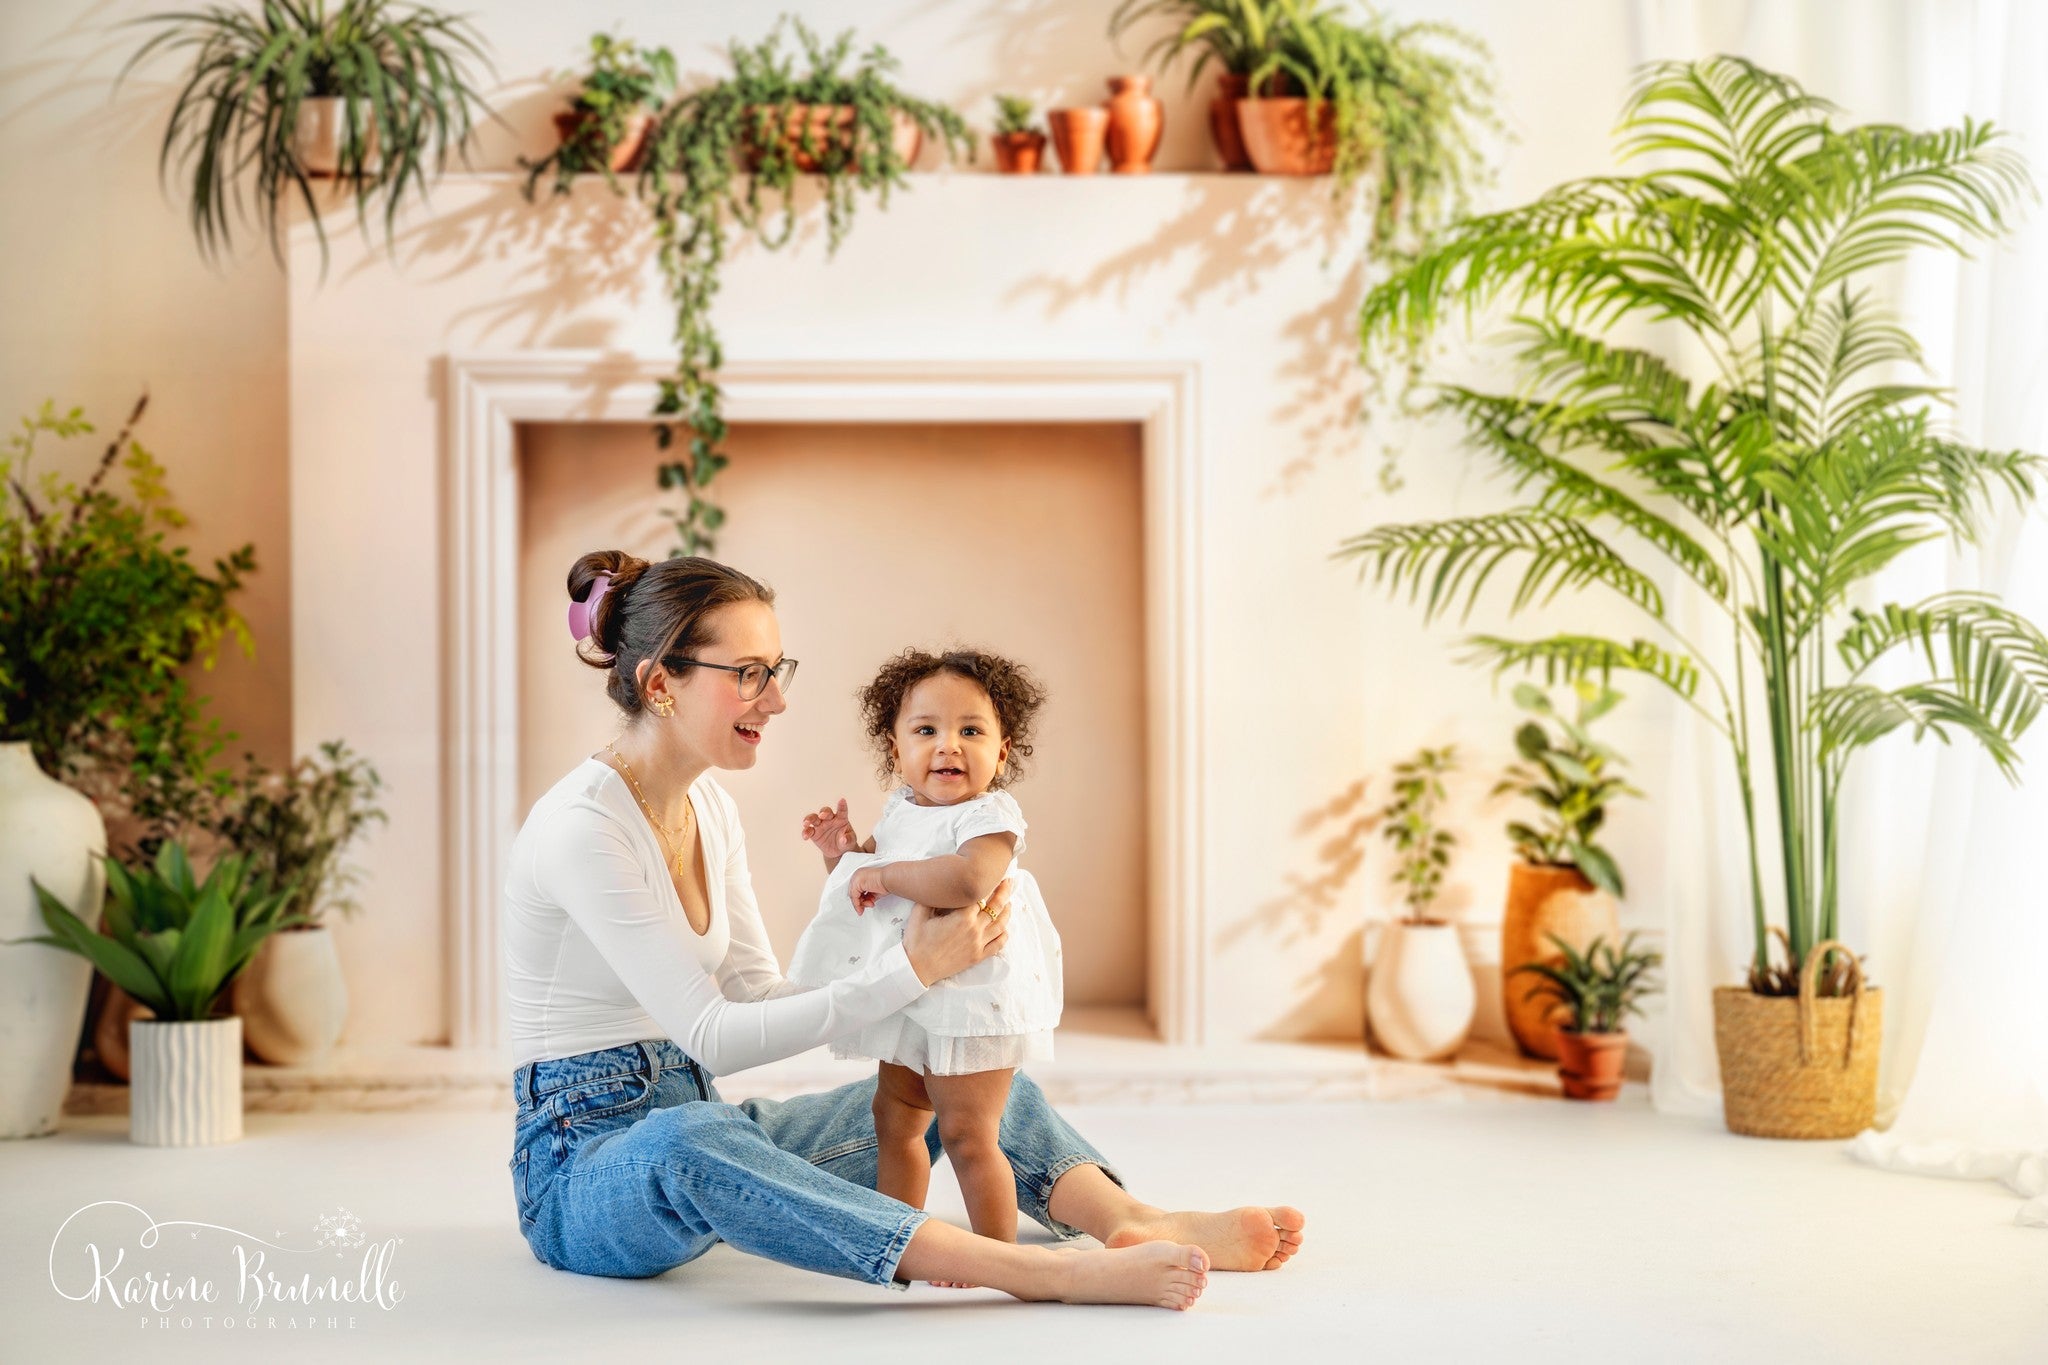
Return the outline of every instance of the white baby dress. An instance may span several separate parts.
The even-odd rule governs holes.
[[[929,1074],[954,1075],[1009,1068],[1052,1058],[1052,1031],[1062,1012],[1061,944],[1035,879],[1013,858],[1006,873],[1011,885],[1005,944],[999,953],[933,985],[900,1011],[832,1043],[834,1055],[892,1062]],[[788,974],[797,983],[815,988],[848,974],[901,938],[912,903],[894,895],[884,895],[858,915],[846,889],[858,867],[950,855],[973,837],[996,832],[1015,833],[1017,855],[1023,851],[1026,823],[1015,799],[997,790],[953,805],[918,806],[907,785],[891,794],[873,832],[875,854],[845,853],[827,879],[818,911],[797,945]]]

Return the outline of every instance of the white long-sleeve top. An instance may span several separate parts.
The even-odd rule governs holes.
[[[709,1073],[722,1075],[793,1055],[883,1019],[925,990],[900,942],[853,974],[814,990],[785,979],[772,952],[754,894],[736,805],[708,772],[691,785],[690,798],[703,845],[711,914],[706,934],[694,932],[668,873],[662,844],[619,772],[594,757],[574,768],[536,803],[511,847],[505,885],[502,948],[509,999],[511,1047],[515,1066],[667,1036]]]

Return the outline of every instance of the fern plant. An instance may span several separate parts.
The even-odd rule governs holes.
[[[653,212],[658,259],[675,308],[676,369],[661,382],[654,414],[658,449],[672,450],[678,424],[687,429],[686,458],[665,460],[658,468],[658,485],[685,498],[682,509],[668,511],[678,537],[670,555],[711,553],[726,512],[707,495],[710,484],[729,461],[722,448],[728,433],[718,375],[724,352],[710,316],[730,236],[738,228],[772,251],[787,244],[796,228],[795,191],[798,175],[814,166],[823,188],[828,253],[836,250],[850,228],[860,194],[872,194],[884,208],[892,190],[907,186],[907,161],[893,144],[896,119],[907,119],[951,156],[973,159],[972,135],[958,112],[906,93],[889,78],[899,64],[882,46],[870,46],[847,71],[855,37],[850,30],[827,43],[798,19],[784,17],[758,45],[732,44],[732,75],[673,100],[658,116],[635,193]],[[838,106],[853,111],[845,132],[826,133],[798,115],[798,106]],[[806,70],[782,47],[786,30],[795,32]]]
[[[1866,609],[1852,600],[1880,570],[1923,541],[1974,539],[1997,500],[2032,501],[2044,466],[2037,454],[1974,448],[1942,430],[1933,414],[1945,391],[1891,371],[1924,366],[1919,348],[1866,282],[1919,247],[1955,252],[2000,235],[2031,184],[2022,160],[1987,123],[1921,133],[1890,125],[1836,126],[1833,107],[1782,76],[1728,56],[1645,69],[1623,114],[1623,157],[1656,158],[1656,168],[1566,183],[1527,205],[1463,221],[1367,295],[1358,324],[1368,359],[1415,350],[1448,319],[1499,304],[1512,309],[1525,386],[1510,395],[1445,384],[1434,399],[1529,497],[1511,512],[1373,529],[1341,547],[1377,584],[1421,602],[1428,616],[1469,611],[1496,570],[1519,574],[1512,607],[1547,601],[1566,589],[1603,589],[1642,615],[1647,633],[1631,639],[1568,632],[1535,639],[1469,636],[1470,659],[1555,680],[1637,671],[1665,687],[1728,741],[1743,805],[1754,938],[1753,990],[1791,995],[1810,946],[1838,936],[1841,791],[1855,753],[1890,732],[1976,739],[2010,780],[2018,741],[2048,699],[2048,636],[1987,594],[1964,591]],[[1725,624],[1729,649],[1718,663],[1676,627],[1640,554],[1658,555]],[[1627,324],[1652,324],[1708,359],[1698,377],[1616,335]],[[1775,971],[1768,959],[1765,843],[1770,840],[1792,963]],[[1876,667],[1910,651],[1926,666],[1918,681],[1879,682]],[[1846,988],[1847,962],[1821,963],[1823,994]]]

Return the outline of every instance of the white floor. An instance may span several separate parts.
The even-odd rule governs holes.
[[[1730,1137],[1715,1123],[1657,1117],[1636,1085],[1614,1106],[1485,1098],[1308,1104],[1075,1105],[1066,1112],[1154,1203],[1200,1206],[1262,1200],[1293,1202],[1311,1214],[1305,1254],[1273,1275],[1218,1275],[1194,1312],[1020,1304],[988,1291],[881,1290],[797,1272],[721,1249],[653,1281],[609,1281],[564,1275],[536,1263],[515,1231],[505,1166],[510,1116],[498,1113],[252,1114],[240,1145],[163,1151],[129,1145],[121,1117],[74,1117],[56,1138],[1,1144],[0,1355],[9,1360],[526,1359],[933,1361],[1409,1361],[2048,1361],[2048,1234],[2012,1223],[2013,1200],[1995,1187],[1882,1174],[1851,1162],[1836,1144],[1769,1143]],[[95,1200],[125,1200],[153,1218],[219,1225],[166,1228],[150,1250],[136,1246],[144,1214],[104,1206],[72,1224],[57,1263],[70,1292],[83,1292],[86,1240],[128,1258],[110,1282],[147,1267],[213,1279],[229,1304],[238,1290],[231,1229],[298,1249],[314,1246],[320,1217],[347,1209],[371,1244],[396,1237],[387,1274],[404,1296],[392,1306],[305,1310],[176,1309],[171,1319],[109,1302],[66,1302],[52,1285],[52,1236],[73,1212]],[[353,1279],[362,1252],[270,1256]],[[964,1222],[955,1187],[944,1175],[934,1184],[934,1212]]]

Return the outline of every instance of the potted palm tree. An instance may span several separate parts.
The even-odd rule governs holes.
[[[1714,1001],[1727,1122],[1735,1132],[1792,1137],[1846,1137],[1871,1124],[1882,1001],[1841,939],[1840,800],[1855,754],[1890,733],[1974,738],[2011,779],[2017,741],[2048,700],[2048,636],[1984,592],[1947,592],[1911,604],[1855,605],[1880,571],[1921,542],[1973,539],[2000,495],[2031,503],[2045,464],[2038,454],[1975,448],[1937,425],[1938,386],[1896,381],[1892,367],[1922,364],[1920,347],[1879,302],[1869,280],[1920,247],[1952,250],[2000,235],[2030,183],[2019,155],[1986,123],[1922,133],[1888,125],[1836,126],[1830,106],[1789,79],[1726,56],[1645,69],[1623,116],[1624,152],[1656,156],[1657,168],[1566,183],[1529,204],[1461,221],[1366,296],[1359,323],[1367,355],[1410,354],[1445,321],[1501,302],[1514,309],[1526,384],[1509,394],[1443,384],[1435,399],[1531,498],[1511,511],[1375,528],[1342,546],[1366,576],[1423,604],[1427,616],[1474,604],[1483,581],[1505,564],[1520,570],[1512,609],[1550,600],[1566,588],[1600,589],[1642,617],[1650,634],[1630,639],[1570,632],[1533,639],[1470,636],[1475,660],[1556,680],[1632,671],[1653,679],[1726,741],[1743,807],[1754,949],[1746,983],[1717,988]],[[1679,586],[1725,626],[1725,658],[1705,656],[1667,614],[1666,590],[1635,559],[1648,552],[1669,563]],[[1621,345],[1616,328],[1648,322],[1709,366],[1697,379],[1653,349]],[[1772,961],[1772,934],[1782,934],[1790,961]]]
[[[1390,1054],[1410,1060],[1436,1060],[1453,1054],[1468,1034],[1477,1002],[1472,977],[1453,923],[1431,915],[1458,838],[1438,822],[1447,794],[1443,778],[1457,767],[1456,747],[1425,748],[1394,766],[1394,796],[1375,815],[1380,835],[1396,855],[1392,879],[1400,891],[1404,914],[1386,926],[1369,969],[1366,1001],[1370,1032]]]
[[[1626,1016],[1641,1013],[1638,1001],[1658,988],[1651,973],[1662,961],[1660,953],[1635,951],[1636,933],[1632,932],[1617,950],[1604,936],[1594,938],[1582,953],[1563,937],[1551,936],[1559,955],[1552,961],[1530,963],[1515,968],[1509,975],[1530,974],[1542,979],[1526,993],[1530,1001],[1543,1000],[1556,1019],[1562,1089],[1567,1099],[1605,1101],[1618,1097],[1628,1041]]]
[[[29,940],[84,957],[153,1016],[129,1023],[131,1141],[146,1145],[189,1146],[237,1141],[241,1136],[241,1020],[216,1009],[224,991],[269,935],[300,922],[286,911],[294,890],[273,887],[239,855],[223,856],[200,882],[180,842],[163,844],[153,863],[126,869],[117,858],[106,858],[105,933],[97,932],[38,882],[35,888],[47,933]]]
[[[1526,682],[1516,683],[1513,700],[1530,717],[1516,730],[1515,743],[1520,760],[1495,787],[1494,795],[1513,794],[1535,809],[1534,820],[1511,820],[1506,829],[1515,849],[1502,928],[1502,965],[1509,977],[1520,965],[1546,959],[1545,941],[1563,938],[1582,950],[1595,939],[1618,933],[1618,897],[1624,893],[1622,874],[1611,853],[1596,840],[1609,802],[1621,796],[1642,794],[1618,775],[1620,754],[1591,737],[1590,727],[1623,699],[1617,690],[1581,678],[1574,685],[1578,703],[1574,717],[1559,713],[1544,691]],[[1508,988],[1503,977],[1504,1011],[1512,1035],[1526,1054],[1547,1059],[1558,1057],[1557,1028],[1549,1010]]]
[[[160,174],[168,176],[174,159],[190,177],[190,217],[202,251],[211,260],[231,254],[234,218],[247,216],[246,170],[255,168],[254,213],[282,264],[281,197],[297,191],[319,236],[324,273],[328,250],[312,180],[329,177],[345,188],[365,226],[372,203],[382,202],[386,238],[408,193],[426,194],[429,170],[443,172],[453,150],[465,158],[474,120],[487,112],[470,70],[472,61],[490,67],[481,40],[464,19],[428,8],[377,0],[266,0],[261,4],[174,11],[131,19],[158,29],[125,64],[117,80],[162,51],[193,50],[160,147]]]

